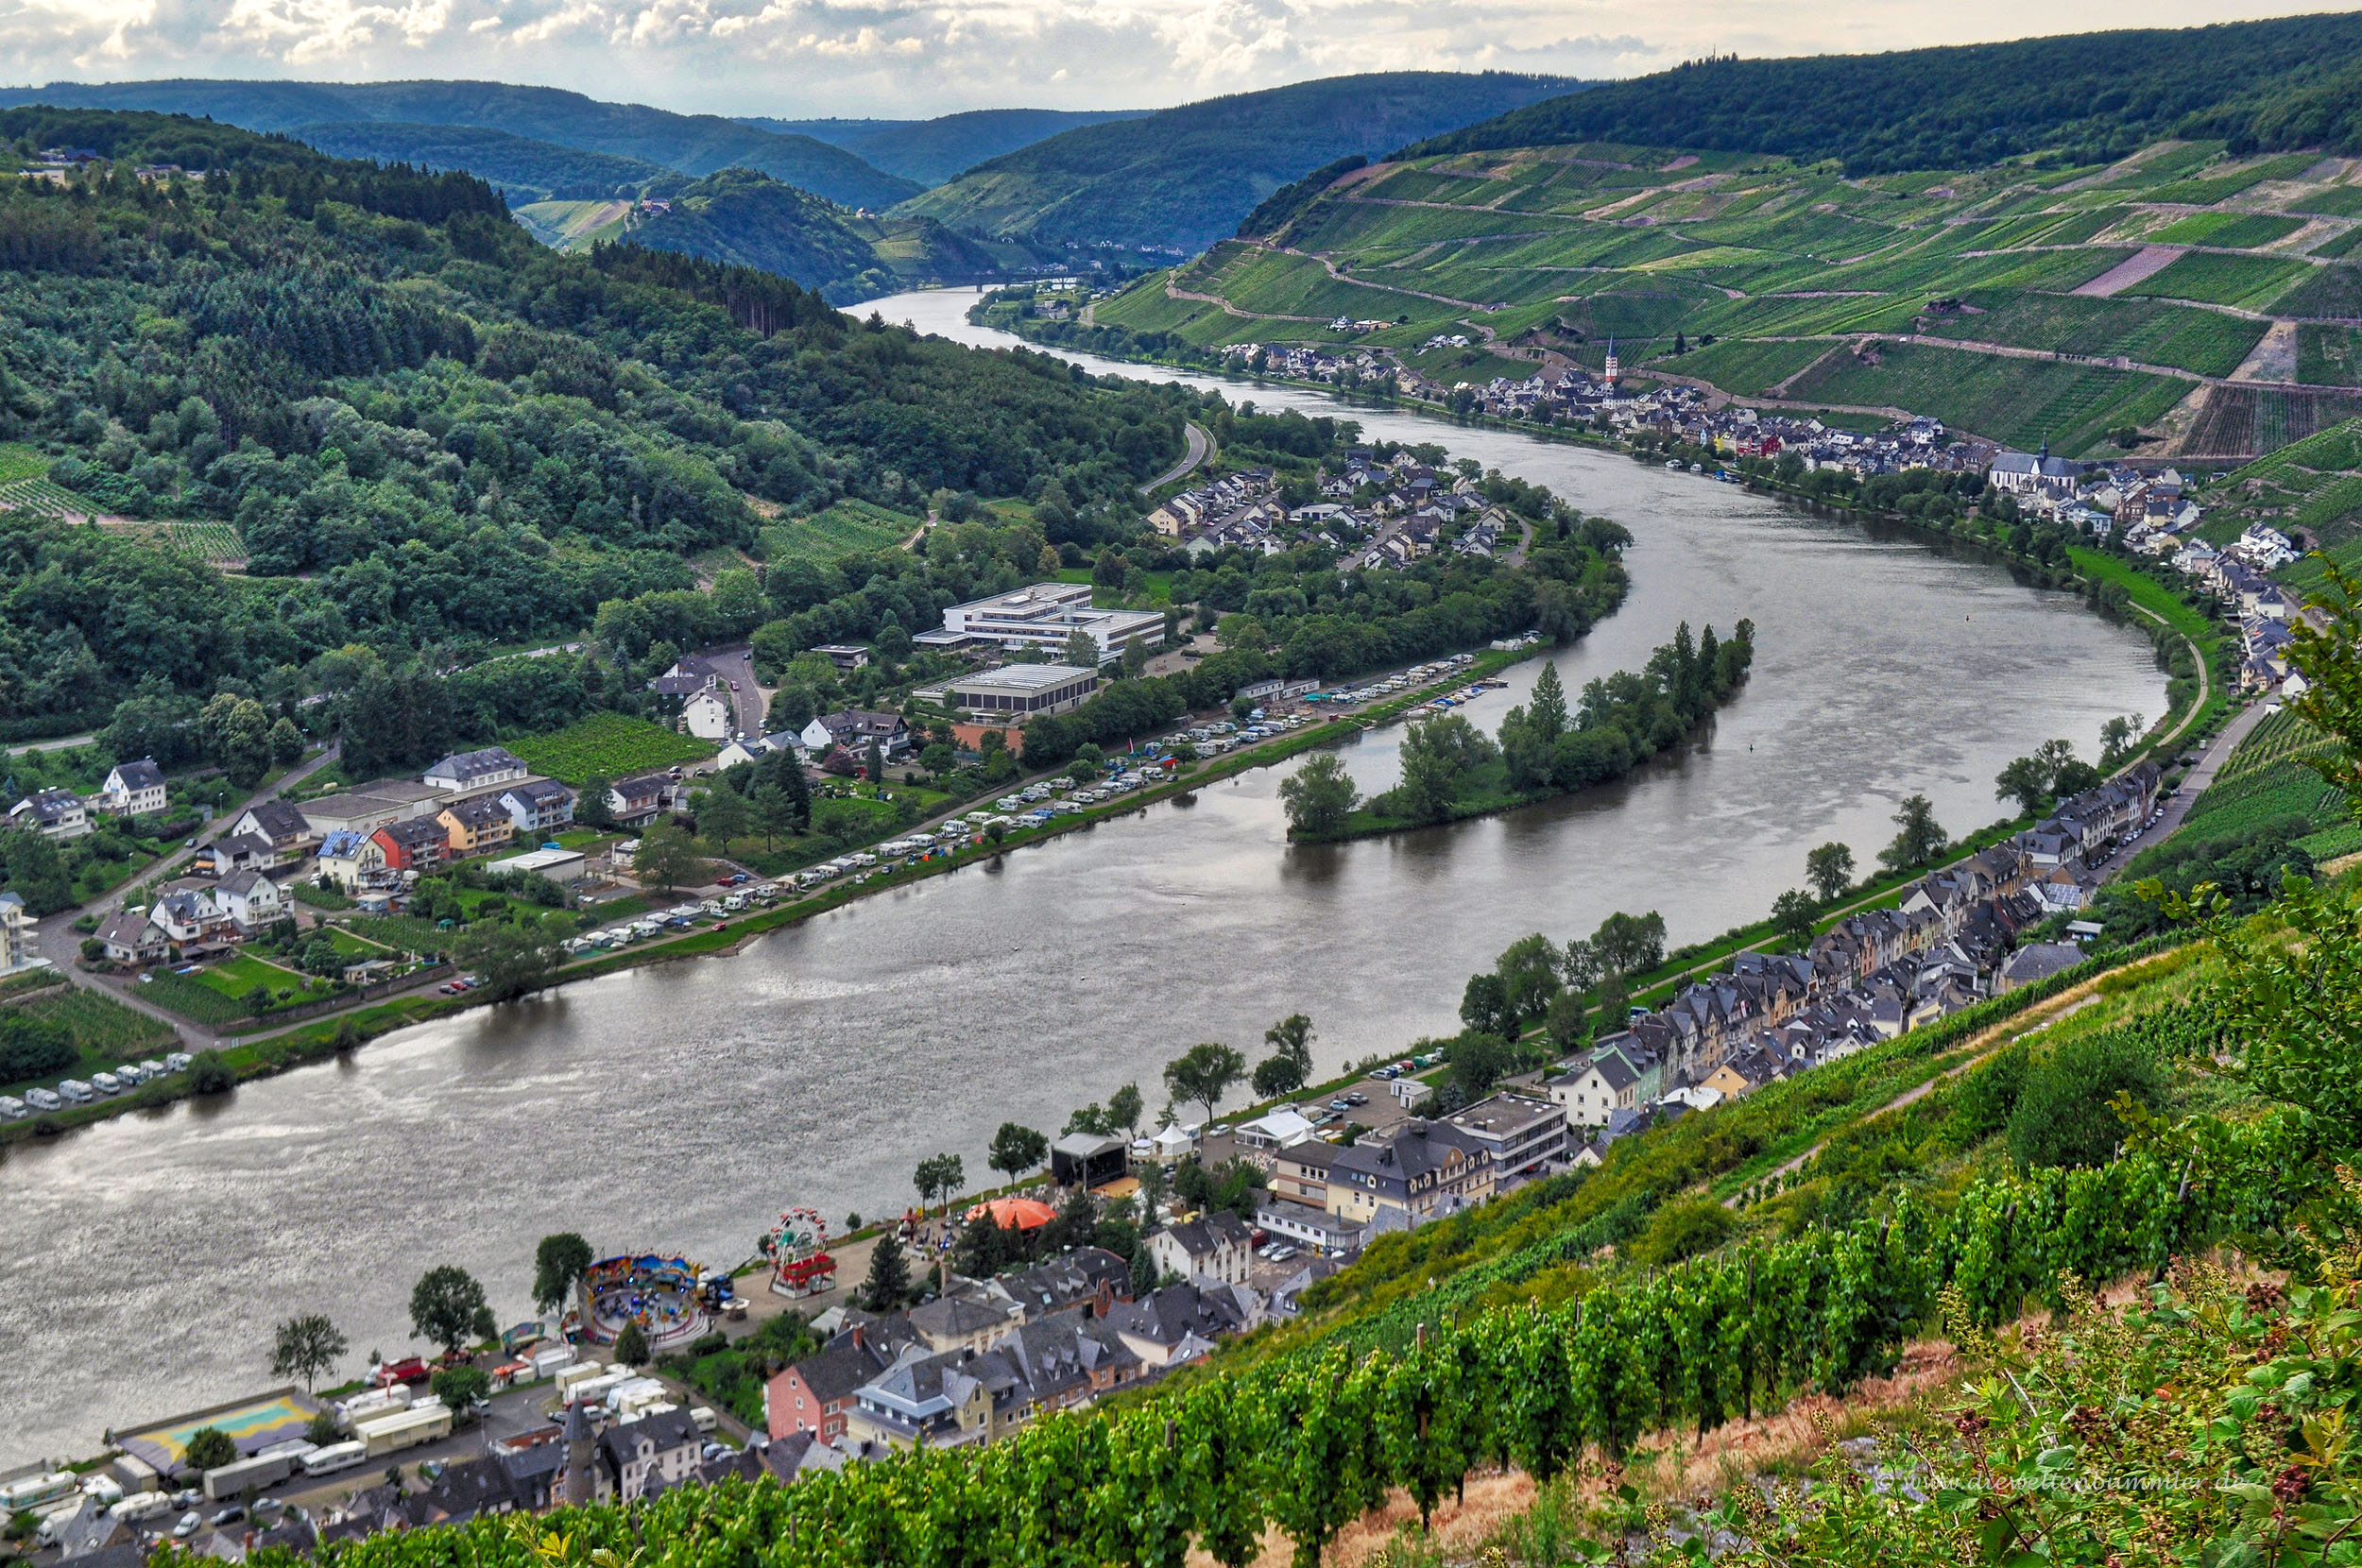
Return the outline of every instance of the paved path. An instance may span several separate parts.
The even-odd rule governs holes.
[[[0,756],[9,756],[71,749],[94,743],[95,735],[86,734],[64,738],[35,741],[0,749]]]
[[[1188,422],[1185,428],[1187,450],[1182,460],[1170,469],[1149,482],[1138,486],[1138,493],[1144,496],[1166,485],[1185,477],[1204,462],[1210,450],[1210,438],[1207,432],[1193,422]]]
[[[2258,701],[2241,711],[2217,734],[2199,759],[2185,775],[2175,793],[2165,800],[2163,815],[2156,824],[2119,848],[2098,869],[2099,881],[2112,880],[2141,849],[2166,840],[2181,827],[2195,800],[2205,791],[2229,757],[2267,715],[2268,705]]]

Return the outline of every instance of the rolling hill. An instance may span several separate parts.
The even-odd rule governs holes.
[[[2199,129],[2249,149],[2353,142],[2354,65],[2362,51],[2362,14],[2319,15],[2176,30],[2149,29],[1856,56],[1711,60],[1510,111],[1496,119],[1430,137],[1406,149],[1407,158],[1599,142],[1778,155],[1807,163],[1836,158],[1853,174],[1971,167],[2049,148],[2073,162],[2106,162],[2182,129]]]
[[[517,206],[557,199],[593,199],[622,195],[662,194],[687,182],[689,177],[644,160],[565,146],[499,131],[462,127],[368,122],[326,124],[296,128],[287,134],[333,157],[389,162],[403,162],[436,171],[462,169],[488,181]]]
[[[1339,77],[1221,98],[1070,130],[984,162],[906,204],[904,210],[974,233],[1028,235],[1040,239],[1196,250],[1230,233],[1256,206],[1282,186],[1342,156],[1380,151],[1561,93],[1574,84],[1563,78],[1500,74],[1396,73]]]
[[[567,91],[488,82],[435,80],[353,84],[178,79],[108,84],[53,83],[43,87],[0,90],[0,108],[43,104],[60,107],[145,111],[206,117],[255,130],[282,132],[354,123],[411,126],[423,131],[419,145],[449,145],[457,129],[490,130],[570,148],[636,160],[694,177],[735,166],[755,169],[846,206],[882,209],[919,192],[919,184],[876,169],[850,152],[809,137],[780,135],[714,115],[684,115],[644,106],[604,102]],[[389,138],[373,156],[425,162]]]
[[[804,135],[850,151],[879,168],[932,188],[970,168],[1068,130],[1109,121],[1140,117],[1146,111],[1070,111],[1025,109],[971,111],[923,121],[742,119],[743,123],[778,133]]]
[[[970,240],[928,218],[864,216],[761,174],[730,168],[680,187],[661,210],[627,202],[554,201],[521,208],[516,216],[545,242],[578,250],[602,241],[628,238],[633,244],[779,274],[821,293],[833,303],[847,304],[929,281],[960,281],[1037,258],[1026,247]]]

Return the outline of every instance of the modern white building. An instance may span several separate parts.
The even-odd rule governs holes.
[[[1125,644],[1137,638],[1153,644],[1163,638],[1164,619],[1161,612],[1094,608],[1090,585],[1044,582],[1008,593],[946,608],[943,628],[917,635],[913,642],[925,647],[954,648],[973,640],[992,641],[1005,650],[1031,648],[1063,654],[1072,631],[1083,630],[1096,640],[1102,665],[1121,657]]]

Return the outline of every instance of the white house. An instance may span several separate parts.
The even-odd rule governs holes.
[[[219,909],[248,934],[280,918],[286,912],[284,900],[278,885],[257,870],[237,870],[221,878],[214,888]]]
[[[94,830],[85,802],[67,789],[45,789],[17,803],[9,812],[9,822],[11,827],[38,831],[47,837],[62,840],[85,836]]]
[[[103,810],[122,816],[138,816],[160,812],[166,809],[167,792],[163,775],[151,758],[115,765],[103,782],[95,802]]]
[[[1245,1223],[1228,1210],[1210,1210],[1199,1219],[1161,1229],[1144,1239],[1158,1269],[1190,1279],[1203,1277],[1232,1285],[1246,1284],[1252,1258],[1251,1232]]]
[[[685,726],[692,735],[710,741],[718,741],[729,738],[735,727],[735,713],[727,694],[709,688],[691,696],[684,704],[682,714]]]
[[[807,753],[815,756],[825,756],[834,743],[833,734],[825,724],[816,716],[800,733],[797,739]]]
[[[1601,1051],[1584,1066],[1550,1083],[1549,1097],[1566,1109],[1569,1125],[1585,1127],[1606,1126],[1614,1111],[1635,1107],[1638,1074],[1616,1051]]]
[[[424,784],[448,791],[471,791],[523,780],[530,773],[524,762],[502,747],[488,747],[447,756],[432,766],[422,776]]]

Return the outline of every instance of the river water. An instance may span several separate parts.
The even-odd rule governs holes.
[[[1224,1040],[1258,1055],[1262,1030],[1292,1010],[1312,1015],[1325,1067],[1451,1029],[1463,978],[1524,933],[1583,934],[1612,911],[1661,911],[1676,944],[1762,916],[1818,843],[1845,840],[1867,865],[1901,797],[1925,793],[1956,833],[1998,816],[1991,779],[2009,758],[2060,735],[2090,757],[2105,718],[2161,711],[2164,689],[2145,639],[1988,566],[1634,460],[1406,413],[1355,410],[1371,436],[1430,440],[1536,482],[1635,532],[1630,601],[1557,663],[1570,693],[1594,675],[1638,663],[1676,624],[1756,622],[1754,676],[1702,750],[1617,788],[1439,830],[1345,846],[1289,847],[1273,769],[823,916],[728,958],[651,967],[390,1036],[346,1060],[245,1086],[224,1100],[125,1116],[5,1156],[0,1185],[0,1466],[94,1448],[101,1431],[267,1387],[270,1325],[294,1312],[329,1312],[361,1355],[407,1350],[406,1293],[426,1267],[457,1262],[486,1282],[504,1323],[527,1316],[533,1243],[549,1231],[578,1228],[600,1249],[676,1248],[714,1265],[737,1263],[783,1204],[878,1213],[906,1205],[916,1159],[955,1150],[981,1181],[987,1137],[1006,1118],[1055,1131],[1070,1108],[1136,1080],[1157,1106],[1160,1065],[1196,1040]],[[964,292],[900,296],[874,308],[967,342],[1013,341],[966,325]],[[1344,751],[1365,790],[1395,778],[1395,735],[1376,731]],[[1338,412],[1325,393],[1205,382],[1263,404]],[[1539,672],[1531,660],[1471,715],[1490,728]]]

